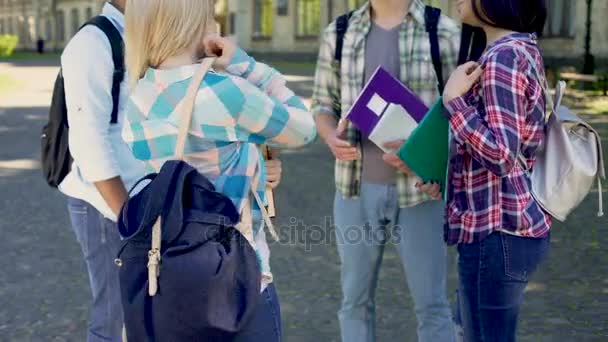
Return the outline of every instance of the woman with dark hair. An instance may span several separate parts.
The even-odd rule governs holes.
[[[549,249],[550,218],[535,201],[530,192],[531,182],[525,170],[535,164],[535,154],[545,137],[545,103],[544,76],[541,80],[535,74],[544,75],[543,61],[537,45],[537,33],[542,31],[546,17],[545,0],[459,0],[457,4],[460,17],[465,24],[483,29],[487,41],[485,50],[477,62],[466,62],[454,72],[446,85],[443,100],[450,123],[451,153],[447,194],[447,219],[445,237],[448,244],[459,246],[460,305],[466,341],[515,341],[518,313],[528,281]],[[425,183],[421,188],[432,196],[439,196],[439,186]]]

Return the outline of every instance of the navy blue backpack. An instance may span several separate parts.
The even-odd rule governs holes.
[[[183,148],[196,92],[211,62],[207,60],[193,78],[182,109],[185,113],[181,120],[177,146],[176,160],[165,162],[159,173],[146,176],[137,183],[151,180],[139,193],[128,200],[123,207],[118,222],[119,231],[126,241],[116,260],[119,271],[126,336],[128,341],[172,341],[225,341],[236,335],[247,324],[254,312],[260,292],[261,276],[256,254],[247,240],[235,227],[240,221],[239,212],[229,198],[215,190],[214,185],[194,168],[183,161]]]

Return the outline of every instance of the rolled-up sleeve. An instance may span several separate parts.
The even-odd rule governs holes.
[[[68,116],[69,132],[69,149],[85,180],[95,182],[111,179],[120,175],[120,170],[117,162],[110,135],[110,124],[113,105],[111,91],[114,69],[110,44],[104,34],[97,28],[89,26],[81,30],[70,42],[62,54],[61,61]]]
[[[321,114],[335,115],[337,117],[341,116],[336,106],[337,104],[341,103],[339,87],[339,74],[334,61],[336,32],[336,26],[334,21],[324,32],[321,42],[317,62],[315,74],[312,100],[311,111],[314,116]]]

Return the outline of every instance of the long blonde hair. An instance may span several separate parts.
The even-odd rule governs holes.
[[[133,86],[142,78],[149,67],[158,67],[168,58],[182,53],[192,47],[194,43],[198,42],[202,43],[204,37],[214,22],[214,0],[128,0],[125,11],[125,27],[126,67],[130,78],[128,83]]]

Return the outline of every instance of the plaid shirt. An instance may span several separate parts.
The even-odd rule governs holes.
[[[255,222],[262,218],[257,204],[249,198],[252,181],[257,172],[261,171],[257,191],[264,200],[266,177],[263,156],[258,145],[266,143],[276,147],[297,147],[313,141],[316,133],[312,117],[298,97],[286,87],[286,81],[277,71],[252,59],[239,49],[227,70],[229,75],[210,72],[206,75],[197,95],[193,116],[185,148],[185,160],[213,182],[217,190],[230,198],[241,213],[249,202]],[[133,91],[127,105],[123,136],[136,158],[145,161],[151,170],[158,171],[165,161],[174,158],[179,119],[174,111],[185,96],[191,78],[201,65],[197,64],[166,70],[148,69]],[[261,225],[256,225],[249,231],[242,231],[258,253],[263,273],[269,276],[268,249]]]
[[[334,58],[336,39],[336,22],[332,23],[325,31],[322,40],[318,59],[312,105],[313,115],[325,114],[334,115],[338,118],[342,115],[346,115],[364,86],[365,47],[366,39],[371,27],[371,10],[368,2],[362,7],[354,12],[349,22],[348,32],[345,34],[342,61],[340,66],[336,65]],[[399,32],[400,80],[419,96],[429,106],[438,99],[437,79],[432,62],[429,39],[425,24],[425,4],[420,0],[414,0]],[[438,27],[444,75],[450,75],[457,63],[460,37],[460,30],[456,24],[446,17],[442,15]],[[347,198],[355,198],[359,196],[362,173],[362,161],[337,161],[335,169],[335,181],[337,190]],[[400,207],[413,206],[429,199],[426,195],[419,191],[415,186],[417,179],[398,172],[397,183]],[[361,134],[355,127],[350,123],[346,133],[347,140],[361,151]],[[341,111],[335,107],[335,103],[340,104]]]
[[[533,68],[544,71],[542,59],[535,36],[528,34],[514,34],[501,39],[488,48],[479,62],[485,69],[481,80],[465,96],[452,100],[447,106],[453,140],[456,146],[456,152],[450,159],[450,178],[447,196],[448,203],[446,231],[446,241],[450,244],[478,242],[496,230],[523,237],[545,237],[550,227],[550,218],[540,207],[530,193],[531,181],[518,161],[520,153],[526,160],[529,168],[533,165],[535,155],[545,136],[545,98],[541,83],[536,77]],[[523,53],[509,44],[518,44],[536,58],[537,64],[532,67]]]

